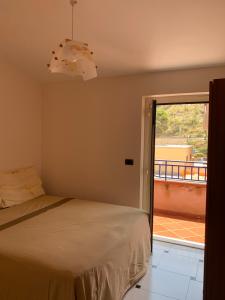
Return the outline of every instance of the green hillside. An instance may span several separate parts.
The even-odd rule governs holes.
[[[206,159],[207,155],[207,142],[208,138],[207,125],[207,109],[205,104],[183,104],[181,105],[158,105],[156,115],[156,139],[158,143],[162,144],[170,144],[170,143],[183,144],[193,145],[193,159]]]

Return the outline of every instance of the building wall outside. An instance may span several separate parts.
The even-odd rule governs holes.
[[[172,215],[180,217],[184,217],[195,220],[195,219],[204,220],[205,216],[206,202],[206,183],[198,183],[179,181],[168,181],[157,179],[155,179],[154,194],[154,205],[155,213],[160,213],[166,215]]]
[[[155,159],[158,160],[173,160],[178,161],[176,160],[187,161],[191,161],[192,157],[192,146],[186,145],[181,145],[183,146],[177,145],[156,145],[155,148]]]

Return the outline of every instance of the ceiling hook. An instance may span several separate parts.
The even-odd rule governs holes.
[[[73,6],[79,2],[76,0],[70,0],[70,4]]]

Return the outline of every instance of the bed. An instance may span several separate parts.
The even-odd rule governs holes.
[[[0,210],[0,300],[121,300],[129,288],[133,285],[146,273],[150,254],[150,235],[147,213],[138,209],[90,201],[68,198],[64,198],[45,195],[12,207]]]

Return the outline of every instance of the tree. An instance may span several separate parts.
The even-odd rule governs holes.
[[[156,138],[161,138],[161,141],[164,137],[167,141],[171,138],[175,138],[180,139],[180,143],[184,144],[188,144],[193,146],[193,156],[196,158],[205,158],[207,155],[207,143],[208,133],[204,126],[206,109],[205,111],[205,104],[181,104],[177,105],[169,105],[157,106],[156,117]]]
[[[156,134],[158,135],[162,135],[167,131],[168,125],[168,121],[169,119],[167,111],[161,107],[160,106],[157,110],[156,125]]]

